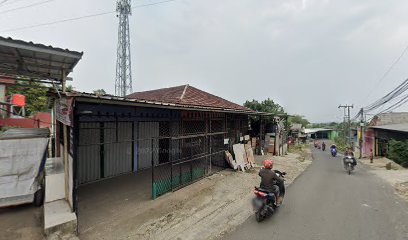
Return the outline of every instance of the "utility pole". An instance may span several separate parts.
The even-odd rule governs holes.
[[[364,137],[363,127],[364,125],[364,111],[362,107],[360,110],[361,117],[360,120],[360,133],[359,146],[359,150],[360,154],[359,157],[361,160],[362,156],[362,152]]]
[[[131,66],[130,43],[129,20],[129,15],[131,15],[131,0],[117,0],[116,10],[119,21],[118,34],[117,57],[116,71],[115,90],[115,95],[124,97],[128,94],[132,93],[132,79]]]
[[[353,105],[339,105],[338,109],[339,108],[343,108],[344,110],[344,125],[347,119],[347,131],[345,131],[345,138],[347,138],[346,136],[348,135],[348,137],[347,143],[351,144],[351,127],[350,112],[350,108],[352,108],[355,106]],[[346,113],[346,108],[347,110],[347,116]],[[346,127],[345,128],[346,130]]]

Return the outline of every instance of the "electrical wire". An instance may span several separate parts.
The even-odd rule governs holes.
[[[390,66],[385,72],[382,76],[378,81],[376,85],[373,85],[373,87],[367,96],[364,101],[366,101],[371,95],[374,91],[374,89],[378,87],[381,83],[388,75],[396,65],[402,58],[408,50],[408,45],[407,45],[399,56]]]
[[[4,0],[0,2],[0,6],[1,6],[7,3],[9,0]]]
[[[45,4],[51,2],[56,1],[54,0],[47,0],[45,1],[39,2],[31,4],[24,6],[19,7],[6,10],[2,11],[0,11],[0,14],[9,13],[7,12],[12,12],[24,9],[29,8],[36,6]]]
[[[383,107],[388,103],[397,99],[405,92],[408,90],[408,79],[407,79],[399,85],[390,92],[388,93],[384,96],[373,103],[363,108],[364,114],[375,110],[381,107]],[[354,121],[358,119],[358,117],[362,116],[363,112],[359,111],[352,119],[352,121]],[[392,105],[391,107],[384,110],[385,111],[387,111],[395,105]],[[404,96],[403,99],[405,99],[407,96]],[[394,104],[397,104],[401,102],[398,102]]]
[[[106,11],[108,12],[103,12],[87,15],[71,18],[58,20],[50,22],[37,24],[35,25],[26,26],[14,28],[0,30],[0,33],[7,32],[21,31],[22,30],[29,29],[46,26],[53,25],[66,22],[79,20],[89,18],[105,15],[110,14],[116,13],[116,11]],[[145,4],[134,6],[131,8],[133,9],[151,6],[165,3],[177,1],[178,0],[165,0],[167,1],[163,1]],[[52,0],[47,0],[50,1]]]
[[[408,90],[408,79],[406,79],[406,80],[390,92],[383,97],[366,107],[364,107],[364,110],[367,111],[371,111],[376,109],[380,107],[386,103],[397,97],[403,93]]]
[[[390,112],[395,109],[401,106],[407,102],[408,102],[408,95],[405,95],[404,98],[401,99],[397,102],[387,108],[379,113],[380,114],[386,112]]]

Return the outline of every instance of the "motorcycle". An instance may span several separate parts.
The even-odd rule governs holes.
[[[335,148],[331,148],[331,155],[334,157],[336,157],[337,153],[337,149]]]
[[[347,155],[349,156],[345,156],[345,158],[343,160],[344,166],[349,175],[352,173],[350,172],[354,170],[355,163],[355,161],[354,157]]]
[[[277,204],[277,198],[274,193],[268,191],[259,187],[255,187],[254,192],[255,196],[252,201],[253,209],[254,209],[257,222],[261,222],[262,221],[267,217],[273,214],[275,211],[280,205],[281,204]],[[276,184],[279,188],[281,197],[284,198],[285,194],[285,188],[284,183],[276,183]],[[277,170],[274,170],[277,175],[283,179],[286,174],[286,172],[281,172]]]
[[[326,145],[324,144],[322,144],[322,151],[326,151],[325,150]]]

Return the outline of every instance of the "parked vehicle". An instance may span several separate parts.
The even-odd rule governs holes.
[[[347,154],[343,160],[344,166],[344,167],[350,176],[351,172],[352,170],[353,172],[355,165],[355,161],[356,161],[353,156],[348,155]]]
[[[254,211],[255,211],[256,220],[259,222],[263,221],[265,218],[273,214],[275,211],[280,205],[281,204],[277,204],[277,196],[273,193],[259,187],[255,187],[254,192],[255,196],[252,201]],[[280,193],[280,197],[281,195],[284,199],[285,193],[285,188],[284,183],[277,183],[275,184],[279,187]],[[281,172],[277,170],[274,170],[277,175],[283,179],[286,174],[286,172]]]

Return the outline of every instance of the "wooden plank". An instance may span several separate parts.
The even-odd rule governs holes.
[[[238,168],[238,165],[229,151],[225,151],[225,156],[226,160],[231,167],[235,170],[239,169]]]
[[[233,149],[235,156],[235,158],[237,163],[240,167],[242,171],[245,171],[245,164],[247,161],[245,149],[243,144],[235,144],[233,145]]]

